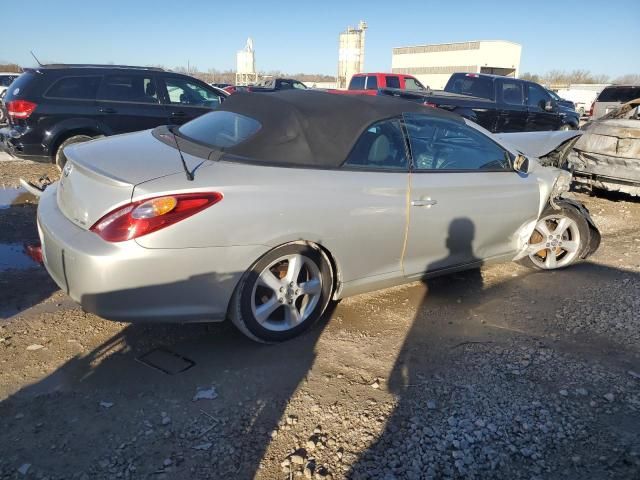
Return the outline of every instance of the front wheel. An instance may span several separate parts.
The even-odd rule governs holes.
[[[520,261],[526,266],[542,270],[552,270],[564,268],[579,260],[588,247],[589,231],[589,225],[583,216],[573,208],[563,207],[559,211],[548,207],[538,221],[529,239],[527,250],[527,256]]]
[[[570,124],[563,124],[559,129],[560,131],[564,131],[577,130],[577,128]]]
[[[244,274],[231,300],[229,314],[232,321],[240,331],[253,340],[267,343],[280,342],[295,337],[307,329],[320,318],[329,303],[333,288],[333,274],[330,262],[323,252],[308,245],[291,244],[275,248],[260,259]]]

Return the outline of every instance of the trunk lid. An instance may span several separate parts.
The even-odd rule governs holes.
[[[64,149],[68,161],[61,176],[57,193],[57,203],[64,215],[81,228],[88,229],[98,220],[113,209],[130,201],[135,186],[141,183],[183,171],[181,160],[177,149],[165,144],[153,137],[151,131],[143,131],[72,145]],[[203,159],[184,154],[189,169],[193,170]]]

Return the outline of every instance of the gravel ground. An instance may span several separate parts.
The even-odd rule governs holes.
[[[589,207],[604,236],[600,251],[587,262],[553,273],[536,273],[514,264],[500,265],[346,299],[306,335],[280,346],[261,346],[246,340],[229,325],[130,325],[107,321],[83,312],[55,287],[40,268],[0,272],[0,382],[0,478],[97,479],[315,478],[390,479],[456,478],[555,479],[640,479],[640,202],[622,196],[592,197],[575,195]],[[0,211],[0,245],[35,239],[34,203],[23,201]],[[16,186],[18,176],[56,173],[46,166],[0,161],[0,185]],[[142,363],[150,351],[161,360],[165,369],[191,367],[172,376]]]

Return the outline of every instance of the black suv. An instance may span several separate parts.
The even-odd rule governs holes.
[[[184,123],[219,106],[225,97],[223,93],[192,77],[155,68],[105,65],[48,65],[26,70],[12,83],[4,98],[4,103],[9,123],[8,127],[0,129],[0,147],[9,153],[20,158],[43,162],[55,162],[61,169],[66,160],[63,150],[67,145],[89,140],[93,138],[153,128],[160,125]]]

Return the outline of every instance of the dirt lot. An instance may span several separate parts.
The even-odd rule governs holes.
[[[80,479],[333,478],[421,479],[425,478],[640,479],[640,202],[622,196],[602,198],[574,195],[589,207],[604,236],[601,249],[590,261],[556,273],[535,273],[512,263],[347,299],[303,337],[278,346],[260,346],[245,339],[229,325],[130,325],[106,321],[84,312],[61,293],[42,270],[19,258],[19,245],[36,239],[34,199],[7,190],[22,175],[54,174],[53,169],[26,163],[0,161],[0,204],[0,254],[0,478]],[[169,375],[143,362],[152,361],[167,371],[187,370]],[[21,269],[2,269],[10,257]]]

